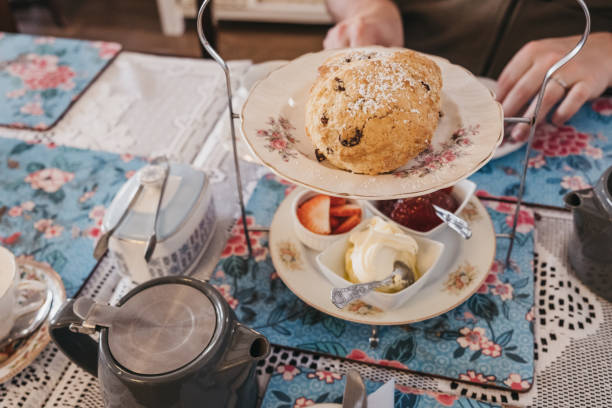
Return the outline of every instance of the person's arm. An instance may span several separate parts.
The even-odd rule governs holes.
[[[370,45],[403,46],[403,30],[401,17],[398,7],[390,0],[326,0],[328,10],[337,24],[329,30],[323,44],[325,49],[350,47]]]
[[[560,102],[552,117],[553,124],[561,125],[573,116],[585,102],[601,95],[608,87],[612,87],[612,32],[598,32],[590,35],[584,47],[576,57],[560,69],[549,83],[546,89],[537,121],[544,119],[553,106]],[[498,99],[502,104],[505,116],[516,116],[529,101],[533,99],[525,114],[531,116],[535,109],[536,97],[547,70],[578,43],[580,36],[544,39],[526,44],[509,62],[498,79]],[[522,138],[528,130],[528,126],[524,124],[516,125],[511,134],[512,138]]]

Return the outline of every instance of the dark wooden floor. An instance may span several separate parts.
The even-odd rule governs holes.
[[[161,30],[156,4],[153,0],[58,0],[67,24],[63,27],[56,27],[48,10],[37,5],[15,11],[14,15],[19,31],[25,33],[96,40],[116,41],[123,44],[125,50],[191,57],[201,57],[199,43],[196,35],[195,22],[188,20],[185,34],[178,37],[164,36]],[[291,59],[308,52],[320,50],[323,38],[328,27],[290,24],[242,23],[223,22],[218,26],[218,46],[220,54],[227,59],[251,59],[256,62],[274,59]]]

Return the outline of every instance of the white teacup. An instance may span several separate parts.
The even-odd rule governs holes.
[[[4,339],[10,332],[17,318],[28,313],[30,313],[41,307],[44,302],[44,296],[36,296],[34,301],[29,302],[25,304],[19,304],[17,300],[21,291],[31,290],[38,291],[46,291],[46,285],[40,281],[30,280],[21,280],[14,255],[7,248],[0,247],[0,340]]]

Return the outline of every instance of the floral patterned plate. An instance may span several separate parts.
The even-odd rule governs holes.
[[[442,116],[429,148],[394,172],[375,176],[356,174],[336,168],[325,161],[320,162],[316,159],[313,146],[305,131],[305,106],[311,85],[317,75],[317,67],[338,50],[327,50],[316,53],[306,54],[275,70],[255,85],[242,109],[242,134],[256,157],[280,176],[300,185],[328,194],[367,199],[397,198],[421,195],[452,185],[473,173],[489,161],[503,137],[503,115],[501,105],[495,101],[493,94],[468,71],[440,57],[430,56],[441,68],[444,83],[442,93]],[[366,47],[374,50],[382,47]]]
[[[455,233],[448,229],[441,230],[430,238],[445,244],[445,249],[435,268],[428,272],[431,276],[421,290],[399,308],[385,311],[361,301],[355,301],[342,310],[338,309],[331,303],[330,296],[332,284],[317,268],[315,258],[318,253],[303,246],[294,232],[291,205],[294,198],[302,189],[298,188],[284,199],[278,209],[270,226],[269,245],[271,258],[277,273],[289,289],[304,302],[320,311],[338,318],[358,323],[374,325],[403,325],[429,319],[449,311],[458,306],[471,296],[480,287],[487,275],[494,259],[496,244],[495,234],[491,218],[484,207],[477,198],[473,197],[460,214],[465,219],[469,222],[474,236],[469,240],[463,240]]]
[[[0,350],[0,383],[7,381],[33,362],[50,341],[50,337],[48,329],[48,322],[45,322],[41,327],[30,336],[11,344]],[[59,275],[48,265],[29,260],[22,257],[17,257],[17,263],[21,272],[21,276],[27,279],[33,279],[45,282],[50,289],[53,295],[53,300],[49,316],[50,317],[54,315],[66,299],[66,295],[63,283]]]

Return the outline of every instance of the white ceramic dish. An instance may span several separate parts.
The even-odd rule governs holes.
[[[468,71],[440,57],[430,56],[441,68],[444,83],[442,91],[442,117],[433,138],[431,148],[392,173],[373,176],[350,173],[316,159],[313,146],[305,131],[305,106],[310,88],[318,73],[317,68],[329,57],[341,51],[334,49],[304,55],[275,70],[255,85],[243,107],[241,116],[243,136],[253,152],[262,163],[284,178],[308,188],[332,195],[364,199],[385,199],[417,196],[452,185],[467,177],[489,161],[503,137],[503,115],[501,107],[495,100],[491,92]],[[381,47],[367,47],[366,50],[381,50]]]
[[[347,237],[352,230],[341,234],[333,234],[327,235],[317,234],[304,227],[297,217],[297,209],[304,202],[320,193],[308,190],[303,190],[301,193],[296,195],[292,205],[292,211],[295,216],[293,222],[293,227],[297,236],[303,244],[314,250],[322,251],[335,241],[340,240]],[[347,203],[357,205],[361,208],[362,214],[362,223],[365,216],[365,208],[362,202],[354,200],[347,200]]]
[[[413,236],[419,246],[419,250],[417,254],[417,267],[422,275],[415,283],[395,293],[386,293],[375,291],[371,292],[362,298],[363,301],[384,310],[388,310],[396,308],[402,305],[418,292],[427,282],[435,269],[444,249],[444,244],[439,242],[416,236]],[[341,240],[336,241],[318,255],[316,259],[319,269],[328,280],[336,287],[346,287],[354,284],[345,278],[345,254],[349,246],[348,236],[344,236]],[[365,224],[355,229],[362,230],[367,226]]]
[[[103,220],[103,230],[107,231],[116,224],[125,210],[133,191],[137,190],[141,181],[143,185],[141,193],[123,221],[109,240],[110,255],[116,259],[120,273],[131,278],[134,282],[141,283],[156,277],[172,275],[187,275],[196,268],[214,234],[216,223],[216,213],[208,178],[206,174],[185,164],[171,163],[166,187],[160,207],[157,228],[157,244],[148,264],[144,258],[145,249],[153,227],[163,174],[163,170],[160,166],[150,165],[143,167],[122,186],[114,198]]]
[[[317,269],[316,257],[319,253],[303,246],[292,228],[287,228],[292,222],[291,204],[296,195],[304,189],[296,189],[281,204],[276,213],[271,224],[269,239],[270,255],[276,271],[287,287],[303,301],[309,305],[327,314],[352,322],[373,325],[403,325],[429,319],[449,311],[458,306],[470,297],[479,288],[486,277],[494,260],[496,240],[492,222],[486,210],[477,198],[473,197],[460,215],[469,222],[473,235],[470,240],[464,240],[451,230],[442,230],[432,238],[444,244],[444,250],[435,269],[427,281],[417,293],[396,309],[384,310],[362,301],[354,302],[342,310],[335,307],[330,300],[330,293],[333,285],[326,276]]]
[[[429,231],[423,232],[411,229],[396,222],[380,211],[377,207],[377,201],[363,201],[368,210],[384,219],[384,220],[392,222],[406,232],[414,236],[426,237],[430,237],[436,234],[441,230],[450,228],[444,223],[442,223]],[[473,195],[476,190],[476,184],[469,180],[462,180],[455,185],[454,185],[451,193],[460,205],[455,212],[455,214],[461,213]]]

